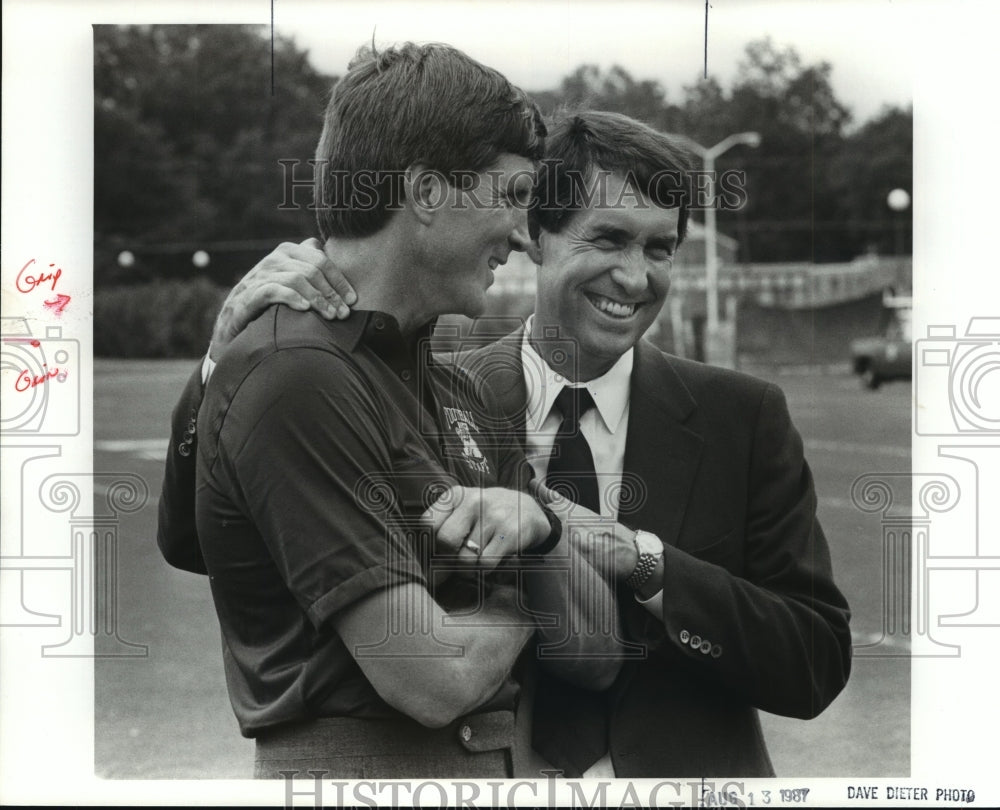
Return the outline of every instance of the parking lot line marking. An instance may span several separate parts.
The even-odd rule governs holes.
[[[169,438],[155,439],[115,440],[95,440],[93,449],[108,452],[121,452],[126,453],[160,451],[164,457],[169,443]]]
[[[908,446],[872,444],[854,442],[830,440],[806,439],[804,443],[807,450],[815,451],[855,453],[867,453],[875,455],[883,455],[901,458],[910,458],[912,449]]]

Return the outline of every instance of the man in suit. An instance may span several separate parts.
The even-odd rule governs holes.
[[[819,714],[844,687],[850,671],[849,609],[833,581],[829,549],[818,520],[812,478],[780,389],[750,376],[668,356],[641,340],[667,296],[672,256],[685,234],[688,213],[684,191],[685,158],[670,139],[622,115],[588,112],[564,116],[551,129],[529,216],[538,278],[535,313],[522,329],[462,358],[461,363],[489,380],[505,406],[538,479],[570,496],[551,500],[574,531],[575,545],[615,585],[626,641],[642,646],[643,655],[627,661],[612,686],[598,697],[540,675],[534,704],[533,747],[567,775],[649,777],[668,775],[773,776],[756,710],[809,719]],[[313,263],[336,278],[326,261]]]

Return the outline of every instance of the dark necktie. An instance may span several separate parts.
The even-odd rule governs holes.
[[[557,679],[540,668],[538,672],[534,708],[532,745],[534,749],[568,777],[578,777],[608,751],[607,694],[587,690]],[[599,491],[593,458],[589,445],[579,428],[579,419],[594,403],[588,389],[566,387],[557,396],[555,404],[563,418],[556,437],[546,476],[546,485],[600,515]]]
[[[575,502],[600,515],[600,498],[594,462],[590,447],[579,426],[580,417],[595,403],[586,387],[574,387],[565,386],[556,397],[555,406],[563,417],[555,439],[546,477],[545,485]]]

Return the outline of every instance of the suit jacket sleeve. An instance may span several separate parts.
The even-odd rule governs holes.
[[[200,362],[186,384],[172,414],[171,430],[159,507],[157,540],[160,551],[170,565],[189,572],[205,574],[207,570],[203,559],[196,529],[195,516],[196,427],[198,411],[203,397],[202,366]]]
[[[784,396],[778,388],[770,385],[764,390],[754,431],[748,469],[746,520],[734,532],[743,538],[726,537],[704,550],[709,558],[715,548],[717,564],[670,545],[665,548],[662,626],[651,615],[643,634],[653,655],[665,657],[670,665],[692,668],[699,676],[713,679],[745,697],[759,709],[786,716],[810,718],[819,714],[845,686],[851,666],[850,614],[846,600],[834,583],[828,545],[816,516],[816,498],[811,473],[804,459],[801,439],[791,422]]]

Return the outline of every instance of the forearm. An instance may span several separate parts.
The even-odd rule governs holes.
[[[618,609],[613,590],[586,558],[574,550],[565,535],[545,559],[546,570],[525,572],[524,577],[526,596],[530,608],[537,613],[556,617],[555,623],[543,622],[539,625],[537,653],[540,663],[556,676],[588,689],[603,690],[611,685],[621,669],[623,648],[620,640],[623,636]]]
[[[518,656],[536,630],[531,619],[519,606],[516,591],[512,586],[494,586],[485,598],[480,609],[474,612],[448,613],[441,611],[435,634],[442,642],[460,647],[464,654],[444,664],[452,671],[444,678],[451,683],[441,697],[451,705],[451,711],[458,715],[471,711],[491,697],[501,686],[509,675]]]
[[[534,629],[529,619],[517,608],[515,591],[508,587],[495,587],[477,611],[458,615],[446,613],[423,586],[413,583],[375,593],[334,617],[335,628],[373,686],[387,703],[425,725],[438,728],[480,706],[500,688]],[[379,655],[360,655],[361,650],[375,646],[379,647]],[[412,628],[411,632],[390,632],[390,628]]]

